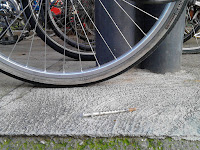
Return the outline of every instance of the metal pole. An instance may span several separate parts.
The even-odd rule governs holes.
[[[153,54],[152,54],[140,64],[140,67],[144,69],[147,69],[153,72],[163,74],[169,72],[175,72],[179,71],[181,67],[181,63],[182,49],[184,32],[185,22],[185,10],[183,13],[176,24],[172,30],[167,36],[164,40],[156,50]]]

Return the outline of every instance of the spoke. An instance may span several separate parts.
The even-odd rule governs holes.
[[[66,25],[62,24],[62,27],[61,26],[60,28],[60,31],[63,32],[66,32],[65,31],[65,28],[67,25],[70,25],[70,22],[67,22]],[[67,20],[65,19],[66,17],[65,16],[63,17],[60,19],[56,18],[58,19],[56,21],[55,18],[53,18],[55,22],[56,25],[60,24],[58,22],[63,19]],[[66,35],[65,33],[63,36],[67,35],[71,30],[72,32],[72,28],[68,29],[67,29]],[[63,30],[63,29],[62,30],[61,28],[62,28],[64,28],[64,29],[64,30],[64,31]],[[61,34],[60,37],[62,37]],[[52,13],[51,11],[50,13]],[[52,17],[53,17],[53,16],[52,15]],[[59,27],[58,26],[58,28],[59,28]],[[65,37],[64,36],[64,38],[65,38]]]
[[[198,40],[196,36],[193,37],[195,37],[198,47],[199,45],[199,44]],[[195,26],[191,26],[193,27],[194,36],[196,34],[194,27]]]
[[[189,31],[186,27],[184,33],[184,34],[188,34],[190,30]]]
[[[65,25],[63,24],[61,25],[63,26],[59,28],[66,28],[64,27]],[[70,22],[69,21],[66,25],[67,26],[67,25],[70,26]],[[57,24],[58,22],[59,21],[54,22]],[[62,19],[64,19],[63,17]],[[66,20],[66,19],[65,18],[65,20]]]
[[[153,18],[156,20],[158,20],[160,19],[156,17],[145,11],[134,5],[129,2],[125,1],[127,0],[121,0],[124,2],[138,10]]]
[[[54,19],[54,21],[56,17],[57,19],[58,20],[54,22],[57,23],[63,19],[65,19],[65,16],[61,18],[62,17],[58,18],[55,16],[55,18],[52,14],[52,16]],[[64,26],[64,25],[63,24],[63,26]]]
[[[103,4],[101,0],[98,0],[106,12],[107,14],[110,18],[114,24],[121,35],[127,44],[130,48],[131,50],[132,48],[132,47],[127,40],[124,35],[121,31],[116,23],[106,8]]]
[[[25,26],[23,28],[22,33],[21,31],[20,35],[17,40],[10,53],[8,59],[10,58],[13,52],[16,47],[17,44],[22,36],[22,35],[26,28],[30,20],[33,15],[33,13],[31,13],[31,14],[27,20]],[[34,12],[36,8],[35,6],[34,10]]]
[[[8,18],[9,17],[5,16],[3,17],[5,22],[8,27],[9,25]],[[10,27],[8,30],[9,35],[12,36],[13,36],[13,33]]]
[[[200,2],[197,0],[196,2],[195,0],[195,5],[199,6],[200,8]]]
[[[77,12],[75,13],[77,17],[83,31],[85,36],[86,37],[90,47],[95,58],[97,64],[100,68],[100,65],[97,58],[93,48],[92,47],[92,46],[89,40],[85,30],[83,26],[79,17],[78,13]],[[74,11],[76,11],[76,9],[73,3],[73,0],[71,0],[71,1]]]
[[[75,14],[73,14],[74,16],[75,29],[77,42],[78,49],[79,55],[79,59],[81,70],[82,73],[83,71],[83,70],[81,58],[80,52],[79,41],[77,30],[76,21],[76,20],[75,16],[76,18]]]
[[[200,38],[200,33],[196,33],[194,36],[197,38]]]
[[[187,6],[187,12],[190,20],[192,20],[192,19],[189,12],[189,8]]]
[[[119,3],[115,0],[114,0],[115,2],[120,8],[129,18],[141,32],[146,36],[148,36],[146,34],[140,27],[130,16]]]
[[[34,28],[33,31],[34,32],[33,35],[30,46],[28,57],[26,65],[27,68],[29,64],[30,55],[32,50],[33,43],[36,33],[36,29],[38,25],[38,22],[40,14],[42,4],[42,0],[41,0],[38,13],[38,18],[36,19],[36,23]],[[32,13],[34,13],[33,10]],[[30,5],[30,7],[31,7],[31,6]],[[35,14],[35,16],[36,16],[36,15]]]
[[[66,55],[65,57],[66,53],[65,55],[66,51],[66,39],[64,36],[64,52],[63,65],[63,73],[65,73],[65,69]],[[64,16],[65,21],[64,30],[64,35],[66,35],[66,27],[67,23],[66,19],[67,13],[67,2],[66,0],[65,9],[65,18]]]
[[[44,72],[48,71],[46,70],[47,68],[46,56],[47,50],[47,42],[46,44],[47,40],[47,12],[48,14],[47,8],[48,10],[47,6],[49,2],[49,0],[45,0],[45,21],[44,19],[45,23],[45,51],[44,62],[45,60],[44,65]],[[41,1],[42,1],[43,0],[41,0]],[[39,15],[38,16],[39,18]]]
[[[86,12],[85,8],[80,1],[80,0],[77,1],[79,2],[81,6],[84,10],[89,19],[98,33],[102,39],[109,50],[114,58],[117,59],[116,57],[109,46],[104,38],[97,27],[92,19],[89,15],[87,11]]]
[[[67,35],[71,30],[72,32],[72,28],[68,29],[68,30],[65,35]]]

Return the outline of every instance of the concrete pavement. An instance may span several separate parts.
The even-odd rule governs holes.
[[[121,75],[108,81],[84,87],[68,88],[41,88],[13,79],[0,73],[0,135],[33,135],[80,136],[105,137],[121,136],[142,137],[140,136],[151,137],[170,137],[178,139],[200,140],[200,54],[196,55],[183,55],[182,62],[182,70],[174,74],[168,73],[164,75],[156,74],[150,72],[146,70],[136,69],[132,69]],[[99,116],[88,118],[81,117],[82,113],[99,111],[118,110],[136,106],[137,111],[118,114]]]

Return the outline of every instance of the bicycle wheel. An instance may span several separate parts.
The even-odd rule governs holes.
[[[147,10],[140,9],[134,1],[122,0],[95,0],[95,9],[99,8],[103,14],[100,15],[100,17],[106,18],[109,22],[113,29],[114,30],[106,30],[111,33],[115,30],[118,31],[116,36],[112,38],[108,38],[113,34],[106,35],[102,33],[109,27],[106,21],[101,19],[98,20],[98,13],[96,12],[94,25],[96,32],[95,36],[101,38],[104,45],[104,51],[107,51],[112,54],[113,58],[105,63],[100,63],[99,59],[94,50],[92,50],[95,61],[82,61],[80,54],[78,61],[60,54],[56,52],[44,42],[34,34],[35,35],[31,39],[17,43],[11,47],[0,45],[0,68],[3,72],[22,80],[30,82],[51,85],[60,85],[58,86],[67,85],[81,85],[104,80],[115,76],[121,73],[131,66],[137,63],[149,55],[169,31],[177,20],[182,12],[186,1],[182,0],[175,2],[164,4],[159,14],[149,14]],[[128,9],[137,11],[141,15],[151,18],[154,22],[152,26],[147,31],[143,31],[142,29],[127,12]],[[120,42],[124,42],[127,49],[120,54],[116,56],[117,49],[113,49],[109,46],[117,42],[111,44],[109,40],[120,40]],[[133,35],[138,32],[142,33],[141,38],[134,43],[130,45],[131,41],[126,40],[126,33],[138,37],[138,35]],[[123,32],[127,29],[127,24],[134,26],[136,31]],[[47,33],[47,13],[45,13],[45,33]],[[79,22],[81,23],[78,13],[74,13],[74,20],[76,16]],[[151,6],[155,9],[161,6],[153,3]],[[100,44],[96,41],[96,48],[102,49]],[[105,28],[102,30],[98,30],[104,22]],[[118,15],[114,16],[115,12],[121,13],[120,20]],[[80,0],[78,0],[77,5],[83,6]],[[64,47],[71,47],[64,42],[63,43]],[[124,26],[123,19],[126,19],[126,26]],[[48,34],[45,34],[45,41],[47,41]],[[102,53],[101,57],[106,59],[106,56]],[[28,4],[22,11],[23,12],[28,8]],[[110,9],[115,8],[113,13]],[[35,32],[37,24],[33,30]],[[77,44],[79,39],[77,35]],[[84,10],[87,15],[88,13]],[[71,0],[72,4],[73,0]],[[90,19],[91,23],[92,19]]]
[[[91,51],[91,49],[88,43],[80,24],[79,23],[75,25],[75,22],[78,22],[77,18],[74,22],[74,14],[73,16],[74,10],[73,12],[73,7],[70,1],[68,0],[69,1],[64,1],[62,4],[56,3],[50,6],[50,4],[48,10],[51,10],[55,8],[62,8],[59,15],[58,15],[53,11],[49,11],[48,14],[49,24],[56,34],[59,37],[63,40],[68,38],[67,43],[70,44],[72,46],[77,48],[79,46],[80,49],[88,51]],[[95,46],[95,41],[94,37],[95,33],[94,34],[95,30],[92,24],[82,8],[81,9],[80,5],[76,5],[76,10],[78,14],[81,19],[81,24],[82,24],[87,35],[91,35],[87,37],[89,37],[89,41],[94,44],[92,44],[93,49]],[[84,7],[88,13],[91,17],[94,22],[94,0],[81,0],[82,3]],[[83,42],[78,44],[80,45],[77,45],[76,39],[70,38],[69,34],[65,35],[64,31],[65,27],[64,23],[65,21],[65,19],[67,19],[67,29],[68,27],[75,36],[77,30],[77,34],[82,41]],[[67,5],[68,10],[66,18],[64,17],[65,11],[64,11],[66,3],[67,2],[68,2]],[[77,29],[74,28],[76,27]],[[71,32],[70,35],[72,34]]]
[[[52,14],[51,8],[49,4],[50,3],[49,0],[48,1],[49,3],[48,2],[45,8],[44,4],[45,6],[45,0],[38,1],[38,3],[41,3],[41,11],[46,9],[47,19],[46,17],[47,23],[50,27],[49,29],[48,27],[48,32],[45,32],[43,24],[44,26],[44,21],[37,21],[37,15],[39,10],[34,10],[33,4],[34,5],[36,4],[30,1],[32,0],[24,0],[22,1],[24,9],[26,6],[27,8],[25,11],[27,18],[31,17],[29,21],[33,29],[37,24],[36,31],[37,35],[46,43],[52,48],[58,52],[67,56],[78,60],[80,55],[82,60],[94,60],[93,52],[89,51],[88,52],[84,51],[87,50],[88,46],[83,45],[82,43],[86,43],[82,40],[79,40],[79,43],[77,47],[77,44],[76,33],[72,31],[69,20],[68,22],[67,20],[69,17],[68,12],[68,5],[65,5],[65,3],[62,4],[61,9],[61,15],[58,15],[62,17],[63,18],[58,18],[56,19]],[[58,22],[55,22],[55,20],[58,20],[61,27],[63,23],[67,23],[65,25],[64,31],[66,28],[66,32],[64,38],[63,36],[63,32],[61,28],[59,27]],[[63,40],[68,44],[74,47],[68,48],[64,47],[63,43]],[[52,33],[56,33],[57,36],[51,36]],[[69,12],[73,13],[73,10]],[[45,14],[41,15],[39,16],[45,16],[43,15]],[[78,52],[76,48],[80,49],[78,50]],[[64,18],[63,15],[63,11],[64,13]],[[46,40],[45,42],[45,38],[46,36]],[[65,12],[66,9],[66,14]]]
[[[186,14],[186,24],[184,36],[183,53],[186,54],[188,53],[193,54],[200,53],[200,42],[199,38],[200,38],[199,34],[200,26],[199,27],[200,23],[200,7],[194,4],[188,4]]]

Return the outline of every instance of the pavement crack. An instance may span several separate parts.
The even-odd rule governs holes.
[[[0,100],[7,96],[14,91],[26,83],[23,83],[17,86],[7,93],[0,97]]]
[[[24,85],[26,84],[24,83],[20,85],[15,88],[5,95],[1,97],[0,106],[0,108],[2,108],[15,101],[16,100],[23,98],[24,96],[31,92],[31,91],[35,86],[27,88],[29,87],[26,87],[26,89]],[[24,87],[25,89],[24,91]]]

